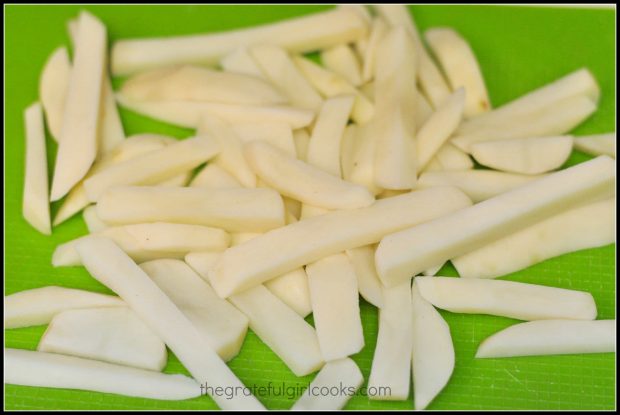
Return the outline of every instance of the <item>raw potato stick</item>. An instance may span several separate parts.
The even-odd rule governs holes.
[[[363,55],[362,78],[363,83],[367,83],[373,80],[375,75],[376,55],[377,48],[379,43],[388,30],[388,27],[384,19],[380,17],[374,17],[371,24],[370,34],[368,40],[366,49]]]
[[[453,186],[458,188],[470,197],[474,203],[476,203],[497,196],[531,182],[542,177],[540,176],[517,174],[490,170],[475,170],[425,172],[418,178],[417,188],[421,189],[439,186]]]
[[[215,189],[236,188],[240,188],[242,187],[238,180],[221,167],[214,163],[208,163],[192,180],[189,186],[192,187],[201,187]]]
[[[152,185],[192,169],[214,157],[223,149],[217,142],[211,139],[197,137],[177,142],[161,149],[147,153],[109,167],[101,172],[96,173],[84,181],[84,187],[89,200],[95,202],[109,189],[116,186],[131,185]]]
[[[232,305],[228,302],[219,298],[208,284],[183,261],[171,259],[160,259],[143,263],[139,266],[171,300],[187,318],[204,336],[211,348],[225,361],[229,361],[238,354],[246,334],[248,325],[248,319]]]
[[[421,297],[414,279],[412,287],[412,365],[413,391],[415,410],[422,410],[426,408],[448,383],[454,369],[455,361],[455,354],[449,326],[436,309],[429,303]]]
[[[341,166],[340,162],[341,152],[341,144],[345,128],[352,110],[354,97],[350,96],[339,96],[341,97],[332,98],[325,100],[321,108],[314,125],[307,150],[306,162],[334,176],[341,177]]]
[[[301,108],[315,111],[320,107],[322,100],[321,96],[300,72],[293,62],[291,58],[285,50],[279,47],[271,45],[261,45],[250,48],[249,52],[265,75],[278,89],[282,91],[292,105]]]
[[[221,257],[212,270],[211,277],[213,287],[222,298],[269,280],[282,274],[330,255],[340,253],[347,249],[358,247],[375,243],[386,235],[422,222],[430,220],[470,205],[470,201],[462,192],[453,188],[444,187],[414,192],[378,201],[369,207],[347,211],[335,211],[300,221],[266,233],[254,239],[229,249]],[[303,244],[296,243],[303,239]]]
[[[347,358],[326,363],[313,380],[300,398],[296,401],[291,410],[296,411],[319,411],[338,410],[342,409],[357,390],[363,384],[364,378],[359,368],[353,360]],[[345,393],[331,394],[326,395],[320,394],[327,388],[335,388],[344,388]]]
[[[258,66],[245,47],[241,47],[226,55],[220,60],[219,64],[224,71],[234,73],[249,75],[262,79],[266,79],[266,78],[259,66]]]
[[[99,232],[109,227],[109,225],[102,221],[98,216],[96,210],[96,206],[92,205],[84,209],[83,214],[83,219],[88,229],[89,233]]]
[[[8,384],[54,388],[83,390],[116,394],[120,395],[162,400],[183,400],[201,396],[200,385],[191,378],[178,374],[166,374],[93,360],[57,354],[25,350],[6,348],[4,352],[5,376],[4,381]]]
[[[359,143],[358,136],[358,131],[359,127],[355,124],[348,124],[345,128],[341,141],[340,150],[340,176],[345,180],[350,181],[351,173],[354,167],[354,159],[353,157]]]
[[[601,155],[607,155],[616,159],[616,133],[601,134],[586,136],[574,137],[574,147],[579,150],[596,156]]]
[[[594,77],[588,69],[582,68],[532,91],[491,111],[465,121],[459,128],[459,133],[465,135],[486,126],[494,125],[500,126],[525,115],[537,113],[569,98],[580,96],[588,97],[594,104],[598,101],[600,94],[600,89]]]
[[[319,347],[316,333],[313,327],[294,311],[263,286],[260,285],[230,297],[229,301],[248,317],[250,327],[262,341],[280,357],[296,376],[305,376],[321,368],[324,364]]]
[[[225,72],[189,65],[184,65],[157,69],[138,74],[126,80],[121,89],[123,95],[131,100],[140,101],[204,101],[218,103],[253,105],[268,105],[283,104],[288,100],[268,82],[257,77]]]
[[[428,120],[430,116],[435,112],[433,108],[423,94],[418,90],[416,102],[416,110],[414,114],[416,128],[418,133],[420,130]]]
[[[350,46],[346,44],[341,44],[331,48],[323,50],[320,55],[322,64],[328,69],[342,76],[355,87],[362,85],[361,70],[361,65]]]
[[[509,274],[543,261],[547,259],[583,249],[598,247],[610,244],[615,242],[615,197],[579,207],[563,212],[504,237],[469,253],[450,260],[462,278],[493,278]]]
[[[554,137],[535,137],[505,140],[482,141],[471,145],[471,155],[481,164],[494,169],[508,172],[534,175],[548,172],[560,168],[566,161],[572,152],[573,140],[571,136],[556,136]]]
[[[102,195],[97,205],[97,213],[101,219],[114,225],[154,222],[165,222],[201,225],[221,228],[228,231],[262,232],[282,226],[284,222],[284,208],[281,196],[274,190],[265,188],[255,189],[205,189],[199,188],[141,187],[124,186],[112,188]]]
[[[264,122],[259,122],[255,123],[238,123],[230,126],[243,143],[257,140],[261,140],[269,143],[283,150],[293,157],[297,157],[296,149],[293,136],[293,132],[290,126],[284,123]]]
[[[375,79],[375,99],[376,107],[375,116],[372,121],[377,135],[376,141],[374,175],[375,184],[380,188],[396,190],[409,189],[414,187],[417,175],[417,162],[414,118],[417,89],[415,79],[417,68],[417,57],[413,40],[404,27],[398,27],[390,30],[379,43],[377,53],[377,63]]]
[[[314,117],[313,111],[290,106],[265,106],[228,104],[193,101],[134,101],[117,92],[116,97],[119,104],[131,110],[154,119],[182,127],[193,129],[197,128],[203,116],[208,113],[217,116],[230,123],[249,122],[258,122],[265,121],[286,123],[295,129],[310,125]]]
[[[202,119],[197,130],[197,135],[206,135],[210,141],[215,142],[220,150],[214,162],[219,165],[232,175],[245,187],[251,188],[256,186],[256,177],[247,162],[243,154],[243,143],[234,131],[231,126],[218,117],[206,114]]]
[[[222,251],[230,245],[230,235],[220,229],[205,226],[157,222],[108,227],[95,234],[111,239],[129,256],[134,260],[138,262],[161,258],[182,258],[188,253],[194,251]],[[79,241],[89,236],[84,236],[57,246],[52,257],[53,267],[81,265],[79,256],[75,248]]]
[[[516,324],[498,332],[485,339],[480,345],[476,354],[476,358],[491,358],[523,356],[569,354],[600,353],[614,353],[616,349],[616,320],[581,321],[565,320],[542,320]]]
[[[119,248],[110,240],[99,237],[90,237],[80,242],[76,247],[86,268],[93,277],[117,293],[164,342],[179,359],[198,383],[216,387],[229,387],[245,389],[245,387],[211,347],[205,337],[150,278]],[[249,410],[264,409],[261,403],[251,394],[236,394],[231,400],[213,393],[212,398],[221,409],[245,409]]]
[[[306,268],[315,325],[321,352],[325,361],[331,361],[341,359],[357,353],[363,348],[364,342],[358,297],[357,278],[354,270],[345,253],[330,256],[310,264]]]
[[[297,158],[302,161],[306,161],[307,151],[309,143],[310,135],[307,129],[298,129],[293,132],[293,136],[296,149]]]
[[[598,312],[592,295],[587,292],[503,280],[471,279],[432,276],[434,277],[416,277],[415,280],[421,296],[436,307],[457,313],[487,314],[525,320],[569,319],[582,320],[594,320]]]
[[[362,247],[347,249],[346,253],[354,269],[357,279],[359,292],[362,297],[377,308],[383,308],[383,302],[382,285],[376,272],[374,261],[374,247],[370,246],[364,246]]]
[[[367,31],[367,23],[356,11],[347,9],[336,9],[246,29],[238,29],[220,33],[159,38],[124,40],[116,42],[111,50],[113,75],[125,75],[153,68],[184,63],[215,64],[225,55],[238,48],[261,44],[270,44],[282,47],[291,52],[306,53],[357,40],[365,36]]]
[[[123,306],[124,302],[119,297],[81,290],[54,286],[49,286],[19,292],[8,295],[4,299],[4,326],[9,329],[46,324],[50,322],[55,315],[66,310],[81,308],[100,307],[114,307]]]
[[[61,133],[52,184],[51,193],[51,200],[56,201],[68,193],[74,185],[80,181],[87,173],[97,155],[97,142],[100,113],[101,94],[103,81],[106,46],[106,30],[100,21],[90,14],[82,11],[79,18],[80,32],[76,48],[66,101]]]
[[[369,389],[373,388],[377,391],[387,391],[384,395],[379,394],[368,397],[374,400],[406,400],[409,395],[413,337],[412,303],[411,284],[409,280],[396,286],[383,289],[384,307],[379,310],[379,329],[368,384]]]
[[[29,106],[24,112],[26,157],[25,166],[24,190],[22,200],[22,213],[25,220],[38,231],[47,235],[51,234],[50,214],[46,149],[42,107],[38,102]]]
[[[160,149],[175,141],[173,138],[154,134],[139,134],[127,138],[111,151],[107,153],[100,159],[95,162],[85,177],[85,179],[102,170],[110,166],[135,157],[148,152]],[[83,185],[84,179],[76,184],[65,198],[56,215],[53,222],[54,227],[58,225],[89,205],[89,201]]]
[[[435,28],[426,31],[424,35],[428,45],[439,62],[453,90],[464,88],[466,92],[464,114],[467,118],[489,111],[491,106],[486,87],[478,62],[469,43],[458,33],[454,30],[449,28]]]
[[[392,286],[444,261],[470,252],[511,233],[589,200],[612,196],[615,179],[615,161],[607,156],[600,157],[552,174],[454,213],[385,237],[378,246],[375,258],[380,278],[385,285]]]
[[[61,136],[61,132],[65,106],[65,101],[70,77],[71,65],[66,47],[58,47],[50,56],[46,62],[41,74],[39,82],[39,98],[45,114],[47,125],[53,139],[58,142]]]
[[[504,140],[517,138],[550,136],[566,134],[587,119],[597,109],[596,104],[588,96],[578,95],[555,103],[536,112],[529,113],[519,116],[496,125],[484,126],[467,134],[456,133],[450,142],[464,151],[470,152],[472,144],[479,142],[493,140]]]
[[[161,371],[167,362],[167,354],[165,344],[142,321],[129,307],[121,307],[89,308],[66,310],[54,316],[38,345],[37,350],[41,352],[56,353],[101,361],[148,370]]]
[[[283,195],[311,205],[328,209],[353,209],[367,206],[373,203],[374,197],[363,187],[343,180],[307,163],[294,159],[279,149],[264,142],[256,141],[245,144],[244,149],[245,157],[253,170],[259,178]]]
[[[418,80],[424,93],[435,109],[439,107],[447,98],[451,92],[449,86],[427,51],[421,40],[411,13],[405,5],[396,5],[380,4],[372,6],[376,11],[391,27],[402,26],[406,28],[408,32],[413,38],[416,45],[416,52],[419,58],[419,69],[417,73]]]
[[[433,159],[432,158],[423,172],[438,171],[471,170],[475,166],[469,155],[450,143],[448,142],[441,147]]]
[[[307,58],[302,56],[293,56],[292,59],[301,72],[315,88],[326,98],[330,98],[342,95],[355,95],[355,100],[351,117],[357,124],[363,124],[369,121],[374,114],[374,105],[360,90],[356,88],[341,76],[326,69]]]
[[[416,134],[418,165],[419,170],[423,170],[457,128],[461,121],[463,113],[465,96],[465,89],[459,88],[434,112],[429,116],[424,124],[418,129]]]

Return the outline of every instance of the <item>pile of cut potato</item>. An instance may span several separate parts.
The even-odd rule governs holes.
[[[450,330],[438,310],[509,317],[523,321],[493,335],[479,344],[476,359],[532,355],[615,352],[615,320],[596,320],[597,309],[591,293],[495,279],[557,255],[615,243],[615,133],[578,137],[566,134],[596,111],[600,90],[590,71],[581,68],[497,108],[492,107],[475,54],[467,41],[451,28],[433,28],[420,35],[405,5],[348,6],[254,28],[190,36],[115,41],[108,56],[106,28],[98,18],[85,11],[69,23],[73,60],[64,46],[53,52],[41,73],[39,101],[25,110],[26,164],[23,215],[41,233],[51,233],[50,201],[63,201],[52,225],[57,226],[80,211],[91,233],[58,246],[51,259],[53,266],[82,266],[116,296],[52,286],[15,293],[5,297],[5,329],[49,324],[36,351],[5,349],[5,384],[80,389],[156,399],[181,400],[209,394],[222,409],[252,410],[264,407],[225,364],[240,352],[248,327],[299,377],[318,372],[310,387],[346,386],[354,392],[366,381],[352,357],[365,347],[358,295],[379,309],[379,330],[367,390],[384,390],[368,399],[407,400],[412,391],[416,410],[426,408],[448,383],[456,361]],[[197,131],[184,141],[153,134],[125,135],[116,104],[151,118]],[[291,409],[342,409],[353,394],[319,396],[304,393]],[[59,145],[50,188],[48,184],[44,125]],[[192,376],[162,374],[169,349]],[[562,170],[574,147],[598,157]],[[434,276],[450,260],[461,278]],[[118,91],[113,91],[109,75],[129,76]],[[233,399],[212,392],[217,386],[236,390]],[[319,51],[321,64],[303,54]],[[312,312],[314,327],[304,319]]]

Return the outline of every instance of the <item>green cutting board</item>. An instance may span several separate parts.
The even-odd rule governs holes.
[[[615,130],[615,10],[481,6],[412,6],[420,30],[436,26],[452,26],[469,40],[480,62],[493,104],[497,106],[580,67],[588,67],[600,83],[602,94],[599,111],[579,128],[577,133],[601,133]],[[24,133],[22,111],[37,98],[38,78],[45,60],[55,47],[69,44],[66,29],[67,21],[78,13],[80,6],[11,6],[5,7],[5,164],[5,294],[52,284],[109,293],[82,268],[52,268],[50,261],[55,245],[87,233],[80,214],[57,228],[50,238],[39,234],[22,219],[21,210],[24,163]],[[511,319],[477,315],[462,315],[441,312],[450,325],[456,352],[456,366],[451,380],[429,409],[613,409],[615,405],[615,354],[577,355],[476,360],[474,356],[478,344],[489,335],[514,323]],[[126,6],[84,6],[106,23],[111,41],[132,37],[162,36],[216,31],[265,23],[322,10],[325,6]],[[601,319],[615,319],[615,244],[606,247],[581,251],[550,260],[506,277],[512,280],[590,291],[594,296]],[[5,385],[6,409],[212,409],[217,407],[209,397],[176,402],[131,398],[109,394]],[[296,378],[275,354],[250,331],[240,354],[229,365],[246,385],[287,387],[260,398],[267,408],[285,409],[290,407],[296,395],[294,388],[306,387],[313,377]],[[363,301],[361,307],[366,345],[354,358],[367,380],[377,335],[377,310]],[[127,134],[155,132],[185,137],[191,132],[157,123],[127,111],[120,111]],[[45,326],[5,331],[5,347],[35,349]],[[378,402],[356,395],[347,405],[347,409],[413,409],[412,398],[402,402]],[[187,373],[172,354],[165,371],[169,373]],[[588,156],[575,152],[569,160],[568,165],[587,160]],[[56,149],[55,142],[48,140],[51,173]],[[441,274],[456,275],[452,268],[446,267]]]

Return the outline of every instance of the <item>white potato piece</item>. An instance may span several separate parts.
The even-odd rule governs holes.
[[[308,283],[308,277],[304,268],[302,267],[265,282],[266,287],[281,300],[298,314],[302,317],[307,317],[312,311],[312,307]]]
[[[22,213],[25,220],[38,231],[47,235],[51,234],[48,182],[46,146],[42,107],[39,103],[33,103],[24,112],[26,157],[25,164],[24,190],[22,200]]]
[[[85,208],[83,212],[83,219],[90,233],[99,232],[109,227],[109,225],[102,221],[97,215],[96,206],[92,205]]]
[[[241,47],[232,51],[221,59],[219,63],[220,67],[226,72],[250,75],[260,79],[266,79],[262,71],[251,56],[246,47]]]
[[[241,140],[234,131],[230,125],[218,117],[207,114],[202,118],[197,130],[197,135],[206,135],[210,141],[214,141],[220,150],[214,162],[219,165],[232,175],[245,187],[256,187],[256,177],[247,162],[243,154],[243,144]]]
[[[388,31],[388,26],[383,18],[379,17],[374,17],[371,23],[370,34],[368,39],[366,48],[363,54],[362,75],[362,82],[367,83],[373,80],[375,75],[376,59],[376,52],[379,43]]]
[[[257,77],[220,71],[189,65],[182,65],[157,69],[141,73],[130,78],[124,83],[121,89],[123,96],[136,101],[203,101],[219,103],[253,105],[268,105],[285,103],[287,99],[269,83]]]
[[[366,124],[358,126],[356,136],[357,144],[352,155],[353,161],[352,160],[353,167],[347,180],[365,187],[372,193],[376,195],[380,194],[383,189],[377,185],[375,181],[376,153],[379,124],[375,122],[370,122]]]
[[[445,187],[414,192],[375,202],[371,207],[347,211],[335,211],[301,221],[266,233],[252,240],[229,249],[224,253],[212,270],[211,278],[213,287],[221,297],[226,297],[233,293],[246,289],[304,265],[311,263],[329,255],[341,253],[345,250],[375,243],[386,235],[470,205],[470,200],[461,192],[454,188]],[[301,245],[298,241],[305,241]]]
[[[250,327],[262,341],[280,357],[296,376],[304,376],[321,368],[324,363],[319,347],[316,333],[313,327],[298,314],[285,304],[261,284],[253,288],[230,297],[229,301],[248,317]]]
[[[45,114],[47,125],[53,139],[58,142],[61,136],[61,132],[65,106],[65,101],[70,78],[71,66],[68,53],[67,48],[63,46],[54,50],[46,62],[41,74],[39,81],[39,98]]]
[[[171,143],[175,142],[174,138],[153,134],[139,134],[127,138],[120,143],[112,150],[104,155],[94,163],[85,178],[91,177],[94,173],[99,172],[110,166],[135,157],[148,152],[160,149]],[[79,183],[74,186],[64,200],[53,221],[53,225],[56,226],[74,215],[90,204],[83,185],[84,178]]]
[[[108,71],[108,57],[106,53],[100,104],[100,118],[98,128],[98,150],[97,159],[102,158],[106,154],[118,146],[125,138],[125,134],[116,103],[114,92]],[[79,21],[77,18],[69,20],[68,25],[69,33],[71,42],[75,51],[79,36]]]
[[[102,195],[97,205],[97,213],[101,219],[115,225],[151,222],[166,222],[217,227],[230,231],[262,232],[284,225],[284,208],[281,196],[273,189],[207,189],[199,188],[141,187],[124,186],[112,188]]]
[[[202,251],[198,252],[191,252],[186,255],[184,259],[187,264],[205,281],[210,284],[209,275],[210,269],[221,256],[222,252],[206,251]]]
[[[470,152],[472,144],[483,141],[496,140],[504,140],[518,138],[552,136],[565,134],[572,130],[590,116],[597,108],[596,104],[588,97],[581,94],[555,103],[536,112],[526,113],[495,125],[484,126],[469,133],[464,134],[457,132],[450,142],[464,151]]]
[[[433,28],[425,32],[424,36],[435,57],[437,58],[453,91],[462,88],[466,91],[464,113],[465,117],[471,117],[490,110],[491,105],[482,73],[474,52],[468,42],[457,32],[450,28]]]
[[[423,95],[418,88],[418,92],[416,96],[416,109],[414,114],[415,124],[417,128],[418,134],[421,130],[434,112],[433,108],[424,95]]]
[[[378,308],[382,308],[384,303],[383,301],[382,286],[376,271],[374,263],[374,253],[375,251],[373,246],[365,246],[361,247],[348,249],[345,251],[354,269],[357,279],[359,292],[362,297],[371,304]]]
[[[291,410],[296,411],[321,411],[338,410],[342,409],[357,390],[363,383],[364,379],[360,370],[353,360],[347,358],[326,363],[313,380],[308,386],[303,395],[296,401]],[[347,393],[341,394],[330,394],[326,395],[320,394],[327,388],[335,388],[344,388]]]
[[[593,248],[615,243],[615,200],[613,198],[578,207],[558,214],[513,233],[471,252],[451,260],[461,277],[466,278],[493,278],[501,276],[523,269],[547,259],[583,249]]]
[[[277,190],[283,195],[311,205],[328,209],[353,209],[370,205],[374,202],[374,197],[363,187],[343,180],[307,163],[293,158],[281,150],[264,142],[256,141],[245,144],[244,151],[246,159],[257,176],[271,187]]]
[[[417,69],[417,58],[414,41],[403,26],[390,30],[379,43],[377,51],[377,61],[375,79],[375,93],[376,111],[372,123],[376,125],[375,132],[379,135],[376,139],[374,180],[376,185],[382,188],[395,190],[410,189],[414,187],[417,175],[417,162],[414,117],[417,90],[415,78]]]
[[[4,323],[5,329],[16,328],[45,324],[49,323],[56,314],[66,310],[81,308],[123,306],[124,302],[119,297],[76,289],[54,286],[49,286],[19,292],[8,295],[4,299]]]
[[[349,181],[354,165],[354,157],[359,141],[357,137],[359,127],[355,124],[348,124],[345,128],[342,136],[340,148],[340,164],[341,172],[340,176],[345,180]]]
[[[490,170],[475,170],[425,172],[422,173],[418,180],[417,188],[421,189],[439,186],[453,186],[458,188],[470,197],[474,203],[489,199],[538,179],[543,176],[536,176],[502,172]]]
[[[120,395],[163,400],[183,400],[201,396],[200,385],[191,378],[178,374],[166,374],[93,360],[57,354],[25,350],[6,348],[4,352],[5,375],[4,382],[8,384],[67,389],[74,389],[117,394]]]
[[[102,171],[95,173],[84,181],[84,188],[89,200],[95,202],[109,189],[116,186],[131,185],[152,185],[173,177],[192,169],[214,157],[224,150],[216,141],[201,137],[197,137],[176,142],[161,149],[146,153],[136,157],[111,166]]]
[[[264,122],[258,122],[254,123],[237,123],[230,126],[243,143],[256,140],[260,140],[265,141],[281,149],[289,154],[293,157],[297,157],[296,149],[293,136],[293,132],[290,126],[284,123]]]
[[[378,4],[373,6],[379,16],[385,19],[388,24],[392,27],[403,26],[413,38],[416,45],[416,52],[418,56],[419,66],[417,77],[422,90],[434,108],[438,108],[451,93],[449,86],[435,63],[427,51],[421,40],[412,15],[410,11],[406,5],[399,4],[399,5]]]
[[[447,384],[453,372],[455,364],[455,354],[449,326],[436,309],[429,303],[421,297],[414,279],[412,287],[412,370],[414,403],[416,410],[422,410],[426,408]]]
[[[352,110],[354,100],[353,96],[341,96],[325,100],[318,114],[311,134],[306,157],[306,162],[334,176],[341,177],[341,166],[340,162],[341,152],[341,144],[345,128]]]
[[[306,53],[326,48],[335,45],[355,41],[365,36],[367,31],[367,23],[356,11],[347,9],[336,9],[255,27],[232,30],[227,32],[160,38],[123,40],[114,43],[111,54],[113,75],[125,75],[153,68],[183,63],[215,64],[225,55],[241,47],[263,44],[270,44],[282,47],[292,52]]]
[[[361,65],[357,57],[350,46],[346,44],[341,44],[330,48],[322,50],[320,55],[323,66],[343,77],[354,86],[360,86],[362,83]]]
[[[134,260],[138,262],[161,258],[182,258],[188,253],[194,251],[222,251],[230,245],[230,235],[221,229],[198,225],[157,222],[108,227],[95,234],[111,239],[129,256]],[[80,259],[75,247],[84,237],[78,238],[57,246],[52,257],[52,263],[54,267],[65,266],[74,266],[81,265]]]
[[[372,16],[369,10],[364,5],[358,4],[341,4],[336,6],[336,8],[348,8],[354,11],[365,21],[367,25],[370,25],[372,21]],[[360,60],[362,55],[365,51],[367,46],[368,40],[368,36],[362,37],[354,42],[352,42],[352,46],[355,54]]]
[[[313,121],[314,115],[312,111],[295,107],[279,105],[267,106],[228,104],[194,101],[139,101],[131,100],[117,92],[116,97],[119,104],[131,110],[154,119],[182,127],[196,129],[204,115],[208,113],[217,116],[230,123],[265,122],[263,121],[288,123],[294,129],[306,127]]]
[[[575,137],[573,138],[574,142],[574,147],[579,150],[596,156],[601,155],[607,155],[616,159],[616,133],[611,133],[594,135]]]
[[[597,313],[596,305],[591,294],[586,292],[553,287],[502,280],[471,279],[432,276],[434,277],[416,277],[415,280],[421,296],[436,307],[457,313],[487,314],[525,320],[572,319],[579,320],[595,320]]]
[[[293,132],[293,136],[296,150],[297,158],[302,161],[306,161],[308,145],[309,145],[310,134],[308,133],[307,129],[298,129]]]
[[[374,388],[378,391],[384,390],[388,393],[369,396],[369,399],[378,400],[405,400],[409,397],[410,385],[410,374],[412,357],[413,331],[411,282],[407,281],[393,287],[384,287],[383,291],[384,305],[379,311],[379,326],[376,346],[374,352],[371,370],[368,382],[368,388]]]
[[[167,354],[165,344],[142,321],[128,306],[118,307],[90,308],[67,310],[55,315],[37,346],[37,351],[61,354],[102,361],[149,370],[160,371],[164,368],[167,360]]]
[[[480,345],[476,354],[476,358],[490,358],[524,356],[570,354],[599,353],[614,353],[616,349],[616,320],[581,321],[569,320],[543,320],[517,324],[500,331],[485,339]]]
[[[357,353],[363,348],[364,342],[358,297],[357,279],[353,267],[345,254],[338,254],[327,257],[308,265],[306,269],[316,331],[322,355],[325,361],[331,361],[341,359]]]
[[[198,383],[217,387],[246,388],[211,347],[205,336],[193,324],[173,302],[121,249],[108,239],[94,236],[82,240],[76,247],[88,272],[96,279],[117,293],[164,342],[177,357]],[[263,409],[262,405],[252,394],[239,394],[230,399],[213,393],[212,398],[221,409]]]
[[[300,72],[286,51],[280,47],[269,45],[261,45],[250,48],[249,52],[265,75],[287,98],[292,105],[301,108],[315,111],[320,107],[322,100],[321,96]]]
[[[434,158],[429,162],[423,172],[438,171],[471,170],[475,166],[469,155],[450,143],[448,142],[443,145],[436,154]]]
[[[569,98],[580,96],[586,97],[596,103],[600,95],[600,89],[594,77],[588,69],[581,68],[532,91],[491,111],[465,121],[459,128],[459,134],[466,134],[486,126],[494,125],[499,126],[515,120],[525,115],[535,114]]]
[[[100,117],[100,108],[106,48],[106,28],[100,21],[88,12],[82,11],[79,17],[80,30],[75,50],[73,66],[68,87],[62,124],[61,137],[57,154],[51,190],[51,201],[57,201],[70,191],[72,187],[86,175],[97,155],[98,139],[98,128]]]
[[[248,319],[232,305],[228,301],[220,299],[209,285],[183,261],[172,259],[160,259],[141,263],[140,267],[172,301],[187,318],[204,336],[211,348],[225,361],[229,361],[238,354],[246,334],[248,326]]]
[[[416,136],[417,146],[418,168],[422,171],[448,139],[454,132],[460,123],[462,118],[465,100],[465,89],[459,88],[434,112],[430,115],[422,126],[417,131]]]
[[[571,154],[573,143],[572,136],[555,136],[553,137],[534,137],[515,139],[486,141],[472,144],[470,148],[472,157],[481,164],[494,169],[508,172],[534,175],[548,172],[557,169],[563,165]]]
[[[315,88],[318,91],[326,98],[330,98],[342,95],[355,95],[355,100],[351,116],[356,123],[363,124],[369,121],[374,114],[374,105],[360,90],[356,88],[341,76],[326,69],[307,58],[302,56],[293,56],[292,59],[301,72]]]
[[[192,187],[200,187],[216,189],[233,188],[238,188],[242,187],[238,180],[221,167],[214,163],[208,163],[192,180],[189,186]]]
[[[516,231],[589,200],[594,200],[604,197],[610,197],[614,190],[615,174],[615,161],[605,155],[549,175],[477,204],[437,219],[385,237],[378,246],[375,259],[379,276],[385,285],[394,285],[449,259],[468,253]]]
[[[445,264],[445,262],[441,264],[428,269],[424,271],[423,271],[422,275],[427,276],[433,276],[437,275],[437,274]]]

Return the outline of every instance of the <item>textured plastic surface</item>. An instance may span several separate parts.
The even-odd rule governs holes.
[[[598,112],[577,130],[581,134],[614,131],[615,95],[615,10],[481,6],[413,6],[417,24],[421,30],[435,26],[453,26],[470,42],[480,62],[492,102],[496,106],[582,66],[590,68],[601,85],[602,98]],[[38,76],[48,55],[61,44],[69,45],[66,27],[67,20],[78,15],[79,6],[12,6],[5,7],[5,81],[5,198],[5,294],[52,284],[107,293],[107,289],[91,278],[83,268],[52,268],[50,261],[54,246],[88,232],[80,214],[54,229],[51,237],[43,236],[30,227],[21,216],[21,200],[23,188],[24,150],[23,109],[37,99]],[[450,326],[456,352],[456,367],[451,381],[428,409],[613,409],[615,405],[615,354],[606,354],[508,358],[502,359],[473,359],[478,344],[486,337],[515,322],[509,319],[474,315],[458,315],[441,311]],[[254,25],[321,10],[327,6],[89,6],[85,7],[104,21],[112,39],[206,32]],[[591,291],[596,301],[600,319],[615,319],[615,245],[568,254],[548,261],[506,277],[511,280]],[[177,402],[131,398],[108,394],[5,385],[6,409],[144,409],[215,409],[215,404],[208,396]],[[288,409],[314,376],[296,378],[287,368],[251,331],[239,355],[229,365],[246,385],[274,389],[258,398],[270,409]],[[366,346],[354,358],[367,381],[377,334],[377,310],[361,300]],[[186,137],[191,131],[164,125],[124,110],[120,112],[127,134],[154,132]],[[5,347],[35,349],[45,326],[5,331]],[[405,402],[370,401],[364,396],[354,396],[345,409],[413,409],[411,394]],[[166,373],[187,373],[172,354],[165,369]],[[57,146],[48,135],[49,168],[51,173]],[[567,164],[573,164],[590,158],[582,153],[574,152]],[[439,275],[456,275],[452,267],[444,267]]]

